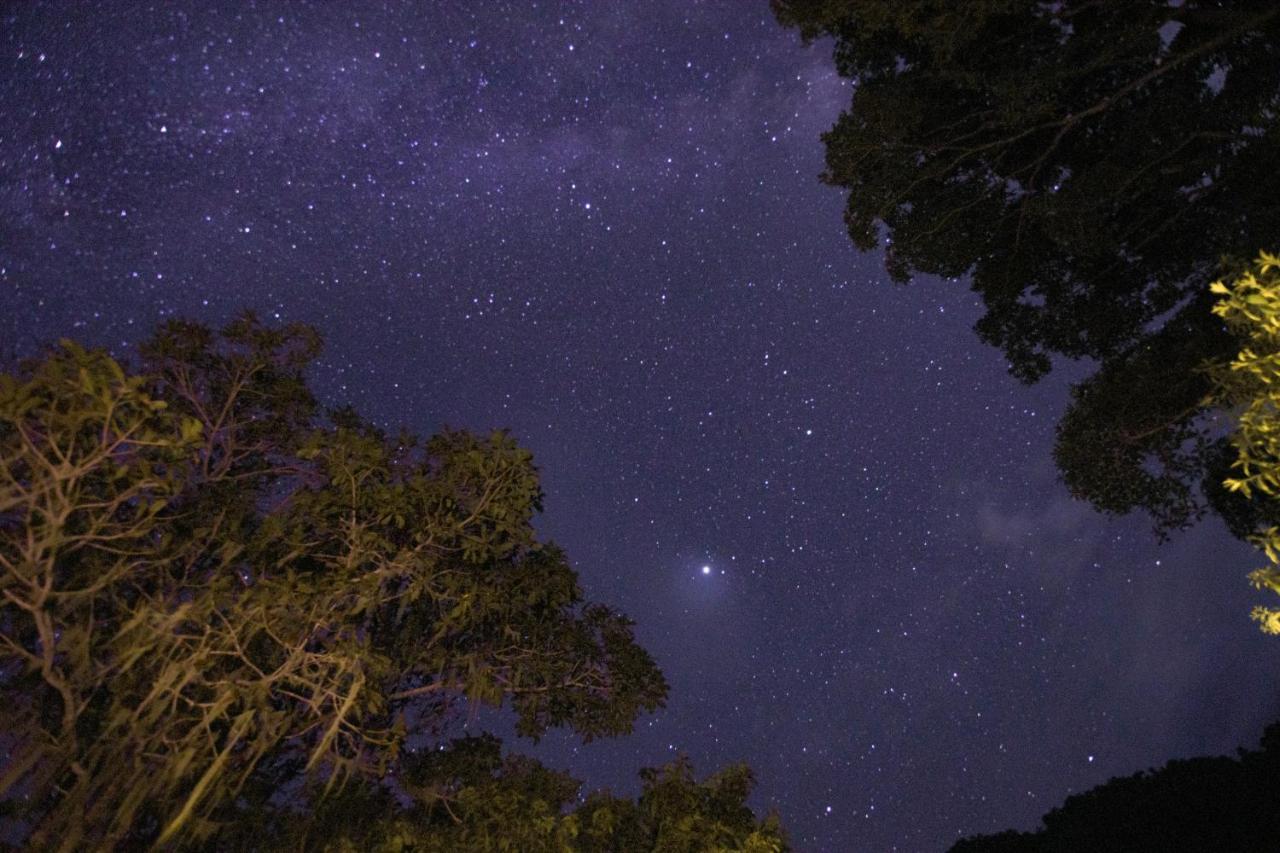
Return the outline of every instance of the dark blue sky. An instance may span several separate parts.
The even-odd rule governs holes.
[[[219,324],[241,307],[319,326],[328,345],[312,379],[328,403],[350,402],[381,422],[429,433],[441,426],[510,427],[541,464],[548,499],[539,528],[567,548],[590,596],[627,611],[672,683],[672,702],[627,739],[588,746],[551,736],[536,753],[597,785],[634,790],[634,770],[687,751],[701,771],[745,759],[760,777],[756,805],[779,807],[799,851],[942,850],[962,834],[1028,826],[1070,792],[1177,757],[1251,746],[1278,710],[1276,646],[1249,623],[1251,550],[1229,539],[1215,520],[1160,547],[1141,518],[1109,521],[1069,498],[1051,466],[1052,427],[1066,400],[1071,365],[1034,387],[1019,386],[970,331],[979,309],[963,282],[888,283],[878,256],[857,254],[843,232],[841,192],[820,185],[821,133],[851,98],[823,43],[807,46],[773,22],[765,1],[703,3],[13,4],[0,17],[0,343],[6,357],[68,335],[125,353],[161,319],[179,315]]]

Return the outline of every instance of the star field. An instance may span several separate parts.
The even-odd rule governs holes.
[[[688,752],[700,772],[747,760],[759,776],[755,805],[780,810],[797,850],[942,850],[962,835],[1030,825],[1070,792],[1180,756],[1225,752],[1255,741],[1277,705],[1275,686],[1256,667],[1275,647],[1249,623],[1251,552],[1211,521],[1160,546],[1141,517],[1110,521],[1069,498],[1052,467],[1053,428],[1076,370],[1065,364],[1036,387],[1020,386],[970,330],[979,308],[962,282],[889,283],[879,256],[858,254],[843,231],[841,193],[820,184],[823,132],[851,98],[823,43],[806,46],[776,24],[765,3],[706,3],[17,4],[0,17],[0,345],[6,358],[67,335],[126,354],[159,320],[182,315],[217,325],[242,307],[319,327],[328,344],[311,377],[323,399],[414,430],[509,427],[539,462],[547,495],[539,529],[566,548],[590,596],[624,610],[672,683],[670,707],[639,722],[635,736],[587,745],[552,735],[533,751],[596,786],[633,791],[635,770]]]

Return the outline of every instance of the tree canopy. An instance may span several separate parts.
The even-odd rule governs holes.
[[[1010,831],[966,838],[951,847],[951,853],[1075,853],[1080,850],[1101,853],[1140,853],[1144,851],[1258,851],[1275,849],[1275,817],[1280,811],[1280,723],[1267,727],[1259,750],[1239,750],[1237,758],[1215,757],[1171,761],[1159,769],[1116,778],[1086,792],[1072,796],[1043,817],[1043,826],[1034,832]]]
[[[574,834],[561,811],[577,789],[566,777],[515,760],[494,771],[494,744],[486,740],[462,781],[431,781],[429,768],[478,748],[456,744],[430,761],[410,760],[410,748],[442,742],[468,705],[508,705],[516,715],[518,733],[536,738],[551,727],[568,727],[585,739],[628,733],[637,715],[663,705],[668,687],[651,657],[634,640],[630,620],[607,606],[586,601],[563,551],[536,539],[531,521],[543,498],[532,456],[503,431],[484,436],[449,429],[424,441],[408,433],[390,435],[347,409],[324,413],[306,385],[304,370],[321,345],[315,331],[301,324],[270,328],[246,314],[219,332],[187,322],[169,322],[142,349],[137,370],[67,340],[0,380],[0,726],[8,756],[0,771],[0,818],[35,848],[73,850],[159,842],[182,846],[217,838],[251,813],[321,805],[325,795],[378,799],[390,811],[410,789],[424,816],[406,818],[429,830],[445,806],[458,839],[495,817],[494,785],[540,828]],[[659,790],[669,776],[714,805],[714,819],[759,829],[743,806],[745,769],[699,788],[681,765],[649,780]],[[656,817],[607,797],[590,801],[653,834]],[[770,823],[765,836],[781,850],[781,833]]]
[[[1224,492],[1257,499],[1258,504],[1274,507],[1280,494],[1280,257],[1263,252],[1250,270],[1231,283],[1215,282],[1210,289],[1221,297],[1214,310],[1242,340],[1240,351],[1230,363],[1218,365],[1213,371],[1218,402],[1236,412],[1237,427],[1231,438],[1231,475],[1222,481]],[[1272,522],[1253,537],[1267,557],[1269,564],[1249,575],[1256,587],[1280,593],[1280,526]],[[1268,634],[1280,634],[1280,609],[1258,605],[1251,614]]]
[[[852,103],[826,135],[826,182],[849,191],[844,219],[854,243],[865,250],[883,246],[889,273],[902,282],[919,273],[970,278],[986,309],[976,327],[981,338],[1003,350],[1016,377],[1033,382],[1051,369],[1053,355],[1097,360],[1099,372],[1076,388],[1071,410],[1060,424],[1056,458],[1071,491],[1111,513],[1147,509],[1163,532],[1197,519],[1224,466],[1224,453],[1204,402],[1212,386],[1198,365],[1231,356],[1233,344],[1211,309],[1208,283],[1239,268],[1280,229],[1280,7],[1248,2],[1134,2],[995,0],[958,4],[934,0],[774,0],[775,14],[806,37],[833,36],[837,71],[855,82]]]
[[[686,759],[642,772],[642,794],[634,801],[600,790],[579,798],[579,782],[524,756],[502,755],[500,741],[488,735],[455,740],[439,748],[406,754],[399,765],[398,790],[365,782],[348,785],[341,793],[318,800],[316,808],[305,813],[284,814],[269,805],[244,810],[234,826],[217,837],[210,848],[348,851],[510,851],[514,853],[605,853],[639,851],[743,851],[747,853],[773,853],[787,849],[776,816],[758,822],[744,802],[754,782],[746,766],[729,767],[698,783]]]

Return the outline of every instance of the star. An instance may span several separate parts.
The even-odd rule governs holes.
[[[1255,715],[1240,711],[1224,732],[1213,714],[1124,739],[1162,697],[1215,708],[1214,684],[1234,683],[1233,710],[1266,705],[1271,678],[1257,676],[1253,632],[1229,612],[1218,656],[1196,654],[1184,624],[1196,607],[1152,609],[1145,634],[1178,647],[1177,667],[1133,678],[1125,658],[1108,656],[1129,618],[1135,589],[1158,590],[1156,560],[1195,562],[1203,552],[1253,559],[1222,531],[1199,530],[1157,552],[1145,518],[1095,520],[1055,479],[1051,411],[1060,411],[1068,385],[1053,377],[1031,388],[1008,382],[996,352],[971,333],[980,306],[961,278],[896,289],[885,280],[883,251],[854,253],[823,171],[822,133],[851,101],[849,82],[766,13],[743,16],[734,4],[656,4],[643,15],[619,17],[601,4],[578,4],[581,31],[542,4],[474,4],[475,15],[417,13],[377,0],[364,20],[299,5],[283,18],[197,3],[203,15],[132,14],[65,28],[57,4],[8,4],[0,79],[0,221],[21,226],[0,251],[0,361],[65,335],[128,352],[162,319],[180,315],[220,326],[242,308],[315,324],[327,340],[313,377],[320,399],[427,437],[444,421],[503,428],[541,463],[547,525],[594,600],[628,615],[671,680],[672,707],[620,745],[651,763],[678,739],[702,775],[732,752],[752,764],[768,801],[804,849],[943,849],[974,826],[964,786],[930,800],[914,780],[890,775],[886,752],[954,782],[951,757],[982,754],[993,738],[1005,747],[980,770],[1036,794],[983,814],[990,828],[1033,820],[1089,771],[1145,767],[1155,756],[1201,754],[1207,744],[1256,743]],[[1087,576],[1092,607],[1063,604],[1072,642],[1041,629],[1060,611],[1048,578]],[[584,761],[555,746],[548,767],[591,766],[583,790],[633,784],[626,762]],[[987,706],[1018,698],[1051,727],[987,728]],[[856,723],[876,745],[851,738],[844,714],[795,715],[797,696],[831,708],[867,694]],[[143,52],[128,74],[89,60],[157,36],[164,53]],[[923,559],[946,560],[957,594],[932,592]],[[1219,593],[1222,578],[1189,572],[1187,602]],[[902,718],[972,720],[969,702],[984,708],[978,726],[903,726]],[[884,791],[876,810],[833,791]],[[941,364],[966,393],[946,393],[931,380]],[[1048,679],[1057,666],[1089,667],[1090,679]],[[790,749],[802,735],[830,745],[829,755]],[[331,98],[330,62],[345,62],[341,98]],[[1094,710],[1092,683],[1106,684],[1111,707]],[[519,45],[542,39],[531,59]]]

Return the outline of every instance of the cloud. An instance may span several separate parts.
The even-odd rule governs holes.
[[[1014,548],[1028,547],[1032,542],[1043,548],[1046,541],[1054,545],[1073,543],[1079,544],[1083,539],[1091,538],[1090,531],[1098,527],[1098,516],[1090,506],[1065,494],[1057,494],[1041,505],[1012,508],[1002,507],[992,498],[982,501],[975,510],[977,528],[984,543]]]

